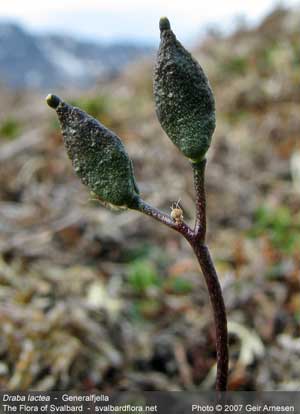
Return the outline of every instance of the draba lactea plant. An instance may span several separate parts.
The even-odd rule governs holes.
[[[213,94],[206,76],[200,65],[180,43],[171,29],[168,19],[162,18],[160,21],[161,39],[154,75],[154,95],[155,99],[157,116],[163,128],[173,142],[182,152],[187,157],[194,161],[199,161],[204,157],[210,145],[212,135],[215,128],[215,106]]]
[[[119,137],[96,120],[83,111],[64,102],[54,95],[48,95],[47,102],[51,107],[55,109],[62,129],[64,144],[75,171],[85,185],[87,185],[102,201],[118,206],[125,206],[130,207],[136,202],[139,192],[134,178],[132,162],[129,157]]]
[[[65,146],[76,173],[102,202],[135,210],[145,214],[166,225],[181,234],[191,246],[198,260],[206,282],[213,310],[216,332],[217,370],[216,387],[217,391],[226,391],[228,372],[228,338],[226,312],[222,293],[217,274],[208,249],[205,243],[206,235],[206,210],[205,181],[206,153],[209,148],[215,127],[215,107],[213,94],[207,78],[202,68],[185,48],[180,43],[171,29],[169,20],[163,17],[160,21],[161,40],[154,75],[154,94],[157,115],[161,125],[172,141],[189,160],[193,171],[196,197],[196,217],[194,229],[185,223],[181,208],[177,203],[169,215],[146,203],[140,196],[134,176],[132,163],[119,137],[83,111],[64,102],[55,95],[48,95],[46,99],[49,106],[56,110],[61,127]]]

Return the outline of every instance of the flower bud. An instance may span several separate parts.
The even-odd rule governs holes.
[[[180,149],[183,154],[190,159],[195,162],[199,161],[204,158],[207,151],[210,145],[212,135],[215,128],[215,106],[213,94],[207,78],[202,68],[186,49],[180,43],[171,29],[169,20],[163,17],[160,21],[161,40],[156,63],[154,75],[154,95],[157,115],[162,127],[176,146]]]
[[[132,207],[137,201],[139,192],[134,177],[132,163],[119,137],[96,120],[83,111],[64,102],[55,95],[48,95],[46,99],[49,106],[55,109],[61,126],[64,142],[68,155],[72,162],[75,172],[81,179],[84,184],[98,196],[100,200],[117,206],[123,206]]]

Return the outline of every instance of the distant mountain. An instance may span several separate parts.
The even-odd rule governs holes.
[[[0,83],[15,88],[45,88],[62,86],[71,87],[82,87],[91,85],[96,79],[110,77],[119,73],[130,63],[142,57],[152,54],[152,49],[146,46],[139,46],[134,44],[124,43],[106,45],[98,43],[77,40],[69,36],[55,35],[37,35],[30,33],[17,24],[0,22]]]

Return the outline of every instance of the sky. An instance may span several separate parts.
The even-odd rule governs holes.
[[[125,40],[153,44],[159,40],[158,21],[161,16],[168,16],[178,37],[186,41],[195,39],[208,27],[214,25],[227,30],[231,28],[240,16],[244,16],[249,23],[254,23],[260,19],[280,1],[276,0],[176,0],[111,0],[107,1],[97,0],[0,0],[0,19],[17,21],[35,32],[69,33],[80,38],[99,40],[110,42]],[[281,4],[294,5],[300,5],[300,0],[282,0]]]

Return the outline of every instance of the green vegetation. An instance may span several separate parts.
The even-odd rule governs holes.
[[[262,236],[268,237],[273,247],[277,249],[283,253],[287,253],[291,254],[297,251],[300,247],[300,214],[294,214],[288,207],[282,206],[274,208],[262,206],[255,211],[255,220],[254,225],[249,234],[251,237],[256,238]]]
[[[71,100],[70,103],[73,106],[79,107],[80,108],[84,111],[86,112],[93,117],[98,118],[102,118],[102,117],[107,115],[108,113],[108,98],[100,95],[101,96],[96,96],[88,98],[85,97]]]
[[[175,294],[182,294],[180,295],[191,293],[193,289],[193,285],[192,282],[182,277],[177,276],[169,279],[171,280],[167,281],[167,285],[171,292]]]
[[[21,127],[19,122],[14,118],[13,117],[9,117],[0,123],[0,138],[3,138],[9,140],[14,139],[19,135],[21,131]]]
[[[243,75],[246,73],[248,66],[249,66],[247,57],[239,56],[235,56],[225,61],[222,66],[222,71],[224,71],[228,74],[233,75]]]
[[[157,270],[154,264],[147,260],[142,260],[138,259],[132,263],[129,267],[128,279],[129,283],[133,290],[137,293],[146,293],[148,289],[152,287],[156,287],[160,286],[160,281]]]

